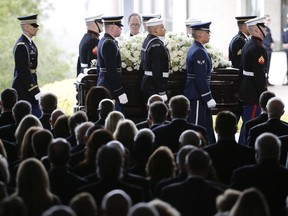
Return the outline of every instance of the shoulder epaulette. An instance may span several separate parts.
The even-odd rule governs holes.
[[[25,43],[24,42],[20,42],[16,44],[18,45],[16,46],[21,45],[25,45]]]

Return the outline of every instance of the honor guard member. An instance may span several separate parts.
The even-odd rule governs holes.
[[[102,15],[97,16],[85,18],[86,25],[87,29],[87,31],[81,40],[79,46],[79,55],[77,65],[77,76],[82,72],[86,72],[86,71],[91,73],[91,70],[88,69],[92,68],[92,73],[96,73],[97,57],[97,52],[99,40],[100,33],[103,31]]]
[[[248,31],[245,22],[251,19],[256,18],[256,16],[239,16],[234,18],[237,20],[237,23],[239,31],[232,39],[229,45],[229,59],[232,63],[232,67],[235,68],[240,68],[241,59],[242,49],[244,45],[249,38],[250,33]]]
[[[192,31],[191,26],[192,24],[201,22],[200,20],[193,18],[189,18],[185,21],[186,31],[187,37],[192,37]]]
[[[239,139],[239,143],[244,143],[244,133],[245,129],[244,126],[247,121],[252,119],[256,117],[260,114],[261,110],[259,104],[259,98],[262,92],[267,91],[267,85],[265,75],[266,66],[267,62],[267,53],[263,44],[263,40],[265,36],[265,17],[251,19],[245,22],[249,31],[251,35],[251,39],[247,41],[243,48],[241,59],[240,82],[240,99],[243,105],[242,122],[243,122],[240,133]]]
[[[99,76],[97,82],[97,86],[103,86],[107,88],[112,96],[115,100],[115,110],[121,111],[121,104],[125,104],[129,101],[125,92],[122,85],[122,78],[121,59],[120,50],[117,42],[115,38],[120,36],[123,26],[121,22],[123,16],[110,16],[108,17],[102,17],[104,24],[105,34],[101,39],[98,45],[98,50],[97,52],[98,60]]]
[[[37,80],[37,73],[36,75],[38,60],[38,52],[37,48],[32,39],[37,33],[39,29],[39,26],[37,22],[37,14],[34,15],[18,17],[17,19],[20,21],[20,25],[22,30],[22,34],[16,43],[13,50],[15,66],[14,71],[14,78],[12,83],[12,87],[17,90],[18,96],[18,100],[25,100],[31,103],[32,108],[32,112],[35,116],[40,117],[41,113],[38,101],[41,95]]]
[[[281,40],[283,45],[284,50],[286,54],[287,70],[282,85],[288,85],[288,13],[287,16],[287,22],[284,28],[283,29],[281,36]]]
[[[144,32],[147,32],[146,22],[153,18],[156,18],[160,19],[161,18],[161,14],[145,14],[147,15],[142,15],[143,24]]]
[[[210,81],[212,68],[212,64],[211,59],[207,51],[204,47],[204,44],[208,43],[210,39],[210,26],[211,22],[200,22],[191,25],[192,31],[192,35],[194,39],[193,43],[190,47],[187,54],[186,63],[186,82],[184,91],[184,95],[190,100],[191,111],[189,116],[187,120],[191,123],[205,127],[207,131],[208,140],[211,144],[215,142],[215,137],[213,129],[213,125],[211,108],[215,107],[216,103],[212,96],[210,88]]]
[[[153,18],[146,22],[148,34],[144,41],[141,52],[141,68],[144,72],[141,84],[141,90],[144,96],[144,100],[147,101],[150,96],[154,94],[159,94],[162,98],[165,103],[168,99],[167,94],[167,84],[169,76],[169,64],[170,60],[169,53],[163,42],[159,37],[164,37],[166,30],[163,23],[163,20],[158,18]]]

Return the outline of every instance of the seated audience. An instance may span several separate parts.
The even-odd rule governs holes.
[[[149,202],[148,203],[149,206],[153,206],[157,211],[159,215],[160,216],[180,216],[180,213],[173,207],[170,204],[159,199],[155,199]]]
[[[13,88],[6,88],[1,92],[0,99],[1,112],[0,119],[0,127],[5,125],[14,124],[15,122],[14,117],[13,119],[13,114],[12,110],[14,105],[15,105],[18,100],[18,96],[17,91]]]
[[[83,122],[75,127],[75,133],[76,141],[77,145],[73,147],[72,146],[71,152],[72,154],[75,153],[82,151],[86,148],[86,142],[87,137],[85,135],[87,130],[94,125],[92,122]]]
[[[98,114],[99,118],[97,122],[94,123],[97,125],[99,125],[104,127],[105,123],[105,121],[109,113],[115,110],[115,105],[113,101],[113,100],[106,98],[101,100],[98,106]]]
[[[210,156],[217,175],[219,179],[223,184],[230,185],[231,179],[232,174],[235,169],[241,166],[255,163],[255,154],[254,150],[243,145],[238,144],[235,139],[235,135],[237,131],[237,119],[234,113],[227,111],[222,111],[217,114],[215,125],[215,130],[217,134],[217,143],[207,146],[203,149],[208,152]]]
[[[129,195],[124,191],[119,189],[115,189],[107,193],[103,198],[101,206],[101,211],[103,216],[115,216],[113,215],[122,216],[127,216],[129,210],[132,205],[132,201]]]
[[[150,127],[150,129],[153,129],[161,125],[163,125],[167,123],[168,109],[165,103],[161,101],[155,101],[149,106],[148,115],[148,119]]]
[[[226,189],[223,194],[219,195],[216,199],[216,207],[218,212],[217,213],[215,216],[229,216],[230,211],[242,193],[242,192],[232,189],[228,188],[230,189]]]
[[[239,168],[234,171],[232,176],[231,187],[238,190],[243,190],[251,187],[255,187],[261,191],[264,195],[266,199],[270,209],[271,216],[286,216],[286,200],[288,193],[288,169],[279,164],[280,152],[280,147],[281,143],[278,137],[271,133],[266,132],[261,135],[256,139],[255,146],[255,150],[256,164],[244,166]]]
[[[191,151],[186,157],[186,161],[188,176],[188,178],[184,181],[166,186],[162,189],[160,197],[162,200],[168,202],[180,212],[182,216],[203,215],[214,215],[216,212],[216,197],[224,192],[209,181],[205,180],[210,172],[212,163],[208,153],[201,149],[197,149]]]
[[[0,202],[0,216],[29,216],[27,212],[27,208],[26,205],[21,197],[17,196],[9,196],[5,198]]]
[[[60,115],[57,119],[54,125],[53,130],[54,134],[54,138],[68,138],[71,134],[70,135],[69,121],[69,116],[65,115]]]
[[[134,205],[129,209],[128,216],[159,216],[159,214],[157,210],[154,206],[149,205],[146,203],[142,202]]]
[[[43,213],[42,216],[77,216],[75,212],[68,206],[64,205],[56,205],[51,207]]]
[[[110,112],[106,118],[104,128],[105,128],[111,132],[112,134],[114,133],[117,126],[118,122],[124,120],[125,118],[125,117],[121,112],[117,111],[113,111],[111,112]]]
[[[73,210],[76,214],[78,216],[97,216],[98,214],[98,210],[97,205],[94,199],[91,194],[84,192],[76,194],[71,200],[70,199],[69,205]]]
[[[55,109],[51,114],[50,120],[49,120],[51,128],[51,132],[53,133],[54,136],[54,131],[55,123],[59,116],[64,115],[66,114],[60,109]]]
[[[179,139],[180,148],[186,145],[192,145],[196,147],[204,147],[199,135],[199,133],[193,130],[188,129],[188,130],[183,131],[180,136]]]
[[[190,102],[184,95],[178,95],[171,98],[169,102],[169,109],[172,120],[172,122],[155,128],[153,131],[155,135],[155,146],[156,148],[163,145],[169,147],[173,153],[177,153],[180,146],[179,142],[179,138],[182,132],[188,129],[191,129],[200,132],[206,139],[206,128],[192,124],[187,122],[187,118],[190,112]]]
[[[78,189],[86,184],[86,180],[72,173],[69,168],[68,164],[71,156],[70,150],[70,146],[69,142],[62,138],[57,138],[51,142],[49,146],[48,153],[48,157],[51,163],[51,167],[48,174],[49,176],[51,187],[51,191],[59,197],[63,204],[68,204],[71,198],[77,193]]]
[[[45,94],[41,95],[39,102],[39,106],[42,113],[41,117],[39,119],[41,122],[43,126],[43,128],[50,130],[51,130],[50,120],[52,112],[56,109],[57,109],[58,98],[57,97],[54,93],[43,93]]]
[[[242,194],[241,194],[233,207],[230,212],[229,216],[244,216],[242,215],[249,216],[270,216],[269,207],[268,208],[267,202],[261,191],[255,188],[249,188],[245,190],[244,190]]]

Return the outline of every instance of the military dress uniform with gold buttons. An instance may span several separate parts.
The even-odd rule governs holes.
[[[38,100],[35,99],[35,95],[39,95],[40,91],[37,80],[37,76],[36,71],[37,73],[38,57],[38,51],[36,46],[33,41],[23,34],[22,34],[16,43],[13,50],[15,66],[14,71],[14,76],[12,84],[12,87],[17,91],[18,95],[18,100],[25,100],[31,103],[32,109],[32,113],[40,117],[41,113],[39,106]],[[37,15],[34,15],[34,16],[36,20]],[[23,19],[20,16],[19,20]],[[27,19],[29,19],[30,15]]]
[[[124,92],[124,89],[122,85],[122,73],[121,62],[122,64],[120,51],[118,43],[114,37],[107,33],[106,32],[99,42],[97,54],[98,58],[98,63],[97,67],[99,68],[99,74],[97,82],[97,86],[103,86],[107,88],[112,96],[115,100],[115,110],[122,111],[122,105],[128,102],[127,96]],[[122,16],[118,17],[102,17],[105,25],[117,25],[120,29],[123,26],[121,22]]]
[[[233,69],[234,68],[240,68],[241,59],[242,49],[248,39],[248,35],[244,34],[243,32],[239,30],[239,31],[232,39],[229,45],[229,50],[228,48],[229,54],[229,60],[231,61]],[[246,25],[245,22],[246,21],[250,19],[257,17],[255,16],[242,16],[238,17],[234,17],[237,21],[238,26],[242,25]]]

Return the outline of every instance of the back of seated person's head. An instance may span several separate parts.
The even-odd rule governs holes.
[[[1,111],[9,110],[13,111],[12,110],[13,107],[18,100],[18,96],[17,91],[13,88],[4,88],[6,89],[2,90],[0,97],[1,97],[1,105],[3,110]]]
[[[38,127],[43,128],[42,124],[39,119],[35,115],[29,114],[22,118],[15,132],[15,136],[17,144],[22,142],[25,135],[25,134],[29,128],[34,127]]]
[[[6,185],[8,184],[10,179],[10,175],[8,163],[7,159],[2,155],[0,153],[0,181],[6,184]]]
[[[55,124],[55,123],[59,116],[64,115],[66,114],[60,109],[55,109],[51,114],[50,120],[50,124],[53,129]]]
[[[113,140],[109,141],[106,145],[106,146],[114,148],[118,150],[119,152],[120,150],[121,155],[122,155],[124,156],[126,152],[125,148],[123,144],[117,140]]]
[[[155,207],[160,216],[180,216],[180,213],[173,207],[168,203],[159,199],[155,199],[148,202],[149,207],[150,206],[151,206]]]
[[[47,155],[48,147],[51,142],[53,138],[53,134],[48,130],[47,129],[44,129],[37,131],[33,134],[32,139],[32,143],[35,155],[37,158],[42,157],[46,155]]]
[[[190,101],[183,95],[178,95],[172,97],[169,102],[169,108],[170,114],[172,119],[177,118],[179,118],[186,119],[189,114],[190,110]]]
[[[110,99],[112,98],[110,93],[108,89],[102,86],[93,86],[88,92],[86,96],[85,105],[86,107],[86,111],[89,121],[95,122],[98,118],[98,111],[97,113],[98,106],[101,100],[105,98],[109,98]]]
[[[147,101],[147,107],[148,109],[150,105],[154,102],[159,101],[163,102],[163,100],[160,95],[156,94],[154,94],[150,96]]]
[[[266,110],[267,103],[269,100],[270,99],[276,96],[275,93],[274,93],[270,91],[266,91],[262,92],[262,93],[259,98],[259,104],[262,109]]]
[[[13,113],[14,118],[16,123],[19,124],[22,119],[22,117],[23,119],[26,115],[31,114],[32,110],[32,107],[30,103],[24,100],[19,100],[21,101],[17,101],[13,107],[12,111]]]
[[[115,130],[117,126],[118,122],[125,119],[125,117],[121,112],[117,111],[113,111],[109,113],[105,120],[105,126],[104,126],[105,128],[113,133],[114,133]]]
[[[99,215],[97,214],[98,208],[97,210],[97,205],[93,197],[90,193],[86,192],[82,192],[77,194],[70,200],[69,206],[73,209],[77,216],[95,216]]]
[[[98,106],[98,112],[100,117],[102,118],[106,118],[110,112],[113,112],[111,111],[115,110],[115,105],[113,101],[114,100],[108,99],[110,98],[106,98],[101,100]]]
[[[94,124],[94,125],[87,130],[85,134],[85,138],[86,142],[85,140],[86,144],[89,138],[92,134],[93,132],[99,129],[104,129],[104,127],[103,126]]]
[[[186,172],[186,157],[190,151],[197,149],[197,147],[192,145],[184,145],[186,146],[182,146],[178,151],[176,157],[176,162],[179,173]]]
[[[154,147],[155,136],[151,129],[147,128],[143,128],[138,131],[135,136],[134,139],[133,155],[132,156],[134,159],[135,160],[146,163],[151,154],[152,154]]]
[[[107,179],[117,179],[121,177],[122,176],[123,166],[124,164],[123,157],[118,149],[104,145],[105,146],[101,146],[97,153],[96,157],[96,161],[97,173],[100,178]]]
[[[50,161],[54,166],[58,166],[62,167],[67,165],[70,159],[70,148],[71,148],[69,143],[66,139],[62,138],[57,138],[53,140],[52,141],[48,148],[48,157]]]
[[[147,203],[141,202],[134,205],[129,209],[128,216],[160,216],[160,215],[154,206],[148,205]]]
[[[71,115],[68,120],[69,130],[70,128],[70,133],[74,134],[75,131],[75,127],[80,124],[84,122],[87,122],[88,120],[88,118],[85,112],[83,111],[77,111]]]
[[[6,140],[2,141],[0,138],[0,154],[2,154],[6,159],[7,157],[7,151],[6,150],[3,142],[6,142],[4,141]]]
[[[190,151],[186,157],[186,161],[187,173],[190,175],[195,176],[199,176],[205,179],[208,175],[211,169],[212,162],[210,158],[208,153],[201,149],[198,149]]]
[[[280,98],[276,97],[272,97],[274,98],[269,99],[267,103],[267,110],[268,118],[271,119],[280,119],[281,117],[284,113],[284,108],[285,106],[283,102]]]
[[[59,137],[66,138],[70,136],[70,130],[68,122],[69,122],[69,116],[65,115],[62,115],[58,117],[54,125],[54,135],[56,138]]]
[[[259,164],[260,163],[265,160],[267,160],[278,161],[280,157],[281,147],[281,142],[279,138],[275,135],[271,133],[267,132],[266,132],[257,137],[257,138],[255,142],[255,146],[256,160]]]
[[[64,205],[55,205],[49,208],[49,209],[42,213],[42,216],[77,216],[75,212],[71,209],[71,207]]]
[[[198,147],[202,147],[201,145],[201,143],[202,145],[201,140],[199,136],[199,133],[191,129],[190,129],[183,131],[180,136],[179,139],[180,147],[187,145],[192,145]]]
[[[235,115],[235,114],[230,111],[222,111],[217,114],[215,125],[215,131],[217,132],[218,136],[218,138],[234,138],[235,135],[237,131],[237,119]]]
[[[105,216],[115,216],[113,215],[122,216],[127,216],[127,214],[129,210],[132,205],[132,201],[129,195],[124,191],[119,189],[116,189],[109,192],[103,197],[101,205],[101,210]]]
[[[84,122],[76,126],[74,132],[75,130],[75,135],[77,142],[78,146],[80,144],[84,144],[86,143],[85,136],[86,133],[88,129],[94,126],[95,125],[91,122]]]
[[[218,195],[216,199],[216,207],[219,213],[220,212],[230,211],[236,202],[237,200],[240,196],[242,192],[234,189],[229,189],[231,188],[227,189],[226,189],[223,194]]]
[[[151,119],[153,123],[161,124],[164,123],[167,118],[168,113],[168,109],[165,103],[161,101],[156,101],[152,103],[149,108],[149,119]]]
[[[18,196],[8,196],[1,201],[0,206],[0,216],[28,216],[27,209],[27,207],[24,202],[22,198]]]
[[[235,204],[232,208],[229,215],[234,216],[269,216],[270,214],[268,205],[265,197],[261,191],[256,188],[247,188],[249,189],[245,189],[239,197]]]
[[[57,108],[58,100],[57,96],[53,93],[43,93],[45,94],[41,95],[39,102],[40,108],[42,110],[43,114],[50,114]]]

